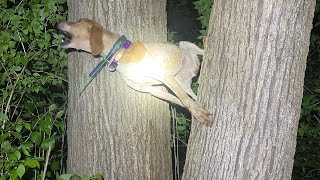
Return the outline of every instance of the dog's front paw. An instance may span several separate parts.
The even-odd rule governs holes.
[[[200,122],[209,126],[213,125],[212,124],[212,122],[210,120],[210,114],[211,116],[210,112],[205,109],[201,107],[196,107],[194,108],[193,108],[192,112],[191,112],[194,118],[198,120]]]

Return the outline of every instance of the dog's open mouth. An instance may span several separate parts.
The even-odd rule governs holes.
[[[71,33],[68,32],[63,30],[59,29],[61,32],[65,37],[65,39],[62,39],[62,41],[61,45],[64,46],[65,46],[71,43],[72,36]]]

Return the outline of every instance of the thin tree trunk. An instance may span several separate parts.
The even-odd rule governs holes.
[[[102,173],[105,179],[171,179],[172,174],[171,165],[170,138],[170,115],[168,104],[149,95],[137,92],[127,87],[117,72],[112,73],[106,68],[97,76],[85,90],[80,98],[77,94],[77,90],[88,74],[102,58],[95,58],[84,52],[71,52],[69,66],[69,109],[68,132],[68,169],[69,173],[85,174]],[[69,20],[76,21],[80,18],[89,18],[101,23],[106,28],[121,35],[126,35],[129,40],[156,41],[166,41],[166,23],[165,0],[118,0],[114,1],[68,0]]]
[[[303,94],[303,82],[309,43],[309,39],[315,5],[315,0],[227,0],[215,0],[211,16],[208,38],[208,43],[205,50],[205,61],[201,71],[199,97],[200,102],[207,105],[211,111],[213,124],[211,128],[193,122],[187,153],[187,158],[183,178],[187,180],[194,179],[208,180],[215,179],[237,179],[246,180],[259,179],[264,180],[268,179],[279,180],[290,179],[292,171],[301,101]]]

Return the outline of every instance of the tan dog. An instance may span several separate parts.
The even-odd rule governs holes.
[[[205,124],[209,123],[209,117],[210,113],[194,101],[197,97],[192,91],[190,87],[192,78],[198,73],[200,63],[197,55],[202,55],[204,51],[194,44],[186,41],[179,42],[179,47],[170,43],[150,43],[134,42],[125,52],[119,62],[116,70],[120,72],[126,83],[130,87],[141,92],[146,92],[156,97],[179,105],[187,108],[196,119]],[[94,55],[100,55],[105,57],[109,52],[120,36],[105,29],[99,24],[94,21],[87,19],[80,19],[80,22],[60,22],[57,27],[67,36],[71,38],[62,43],[62,48],[72,48],[86,51]],[[155,86],[164,84],[174,92],[175,96]]]

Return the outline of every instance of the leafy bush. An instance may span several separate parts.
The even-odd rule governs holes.
[[[61,174],[64,155],[63,147],[64,141],[67,96],[66,92],[67,82],[67,66],[66,53],[61,48],[57,46],[61,41],[61,36],[59,36],[54,28],[57,22],[65,19],[66,15],[66,0],[31,0],[27,1],[3,0],[0,3],[0,31],[0,55],[1,59],[0,64],[0,149],[0,179],[16,179],[21,178],[36,179],[40,179],[43,174],[48,178],[55,179],[56,174]]]
[[[213,4],[214,1],[212,0],[199,0],[194,2],[195,8],[196,9],[197,9],[199,16],[198,21],[199,19],[202,25],[202,30],[200,30],[201,36],[199,36],[199,39],[203,39],[203,35],[204,37],[205,35],[206,37],[209,24],[210,17],[211,11]]]

